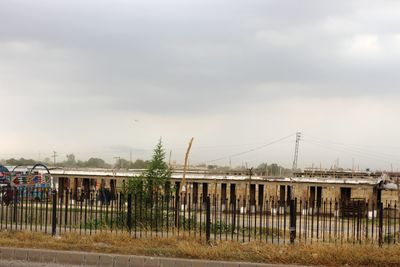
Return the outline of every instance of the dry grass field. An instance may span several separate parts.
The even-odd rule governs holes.
[[[298,244],[293,246],[287,245],[273,245],[256,242],[247,243],[227,242],[219,242],[210,246],[194,239],[185,237],[163,239],[159,238],[147,239],[133,239],[127,234],[103,233],[92,235],[66,234],[54,237],[39,233],[2,231],[0,235],[0,246],[5,247],[35,248],[61,250],[68,250],[96,252],[154,256],[217,260],[292,264],[330,266],[400,266],[400,246],[396,245],[381,248],[370,245],[354,245],[350,244],[340,245],[315,243],[306,245]]]

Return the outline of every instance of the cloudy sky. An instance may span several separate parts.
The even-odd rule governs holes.
[[[293,158],[295,132],[300,131],[304,135],[300,144],[299,167],[315,165],[329,167],[339,158],[340,166],[381,169],[400,168],[399,84],[400,80],[400,1],[269,1],[203,0],[199,1],[67,0],[63,1],[45,0],[1,0],[0,5],[0,87],[2,127],[0,133],[0,158],[16,157],[45,158],[57,150],[60,161],[70,152],[82,160],[95,155],[111,161],[118,156],[128,158],[131,150],[134,158],[148,158],[154,145],[161,136],[168,151],[172,149],[172,159],[182,163],[189,137],[195,138],[190,162],[229,165],[239,165],[246,161],[251,167],[263,162],[277,162],[290,168]]]

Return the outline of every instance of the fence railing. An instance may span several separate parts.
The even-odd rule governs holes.
[[[230,240],[240,242],[259,241],[278,244],[324,242],[345,243],[394,244],[400,242],[400,216],[397,202],[378,203],[362,199],[348,199],[344,200],[324,199],[317,201],[308,201],[295,199],[288,202],[273,198],[264,198],[257,201],[239,196],[230,199],[222,198],[218,195],[196,196],[189,194],[126,194],[118,193],[105,199],[100,192],[92,192],[79,196],[68,190],[60,192],[37,188],[32,189],[2,188],[0,192],[1,196],[0,209],[0,229],[24,230],[57,234],[72,232],[83,234],[92,234],[105,231],[130,233],[134,238],[155,237],[189,236],[211,242],[222,240]]]

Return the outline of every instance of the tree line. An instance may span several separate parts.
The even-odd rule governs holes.
[[[75,154],[67,154],[65,161],[56,162],[56,164],[53,163],[50,158],[46,158],[42,161],[38,161],[33,159],[20,158],[16,158],[4,159],[0,160],[0,165],[15,166],[31,166],[37,163],[41,163],[49,166],[56,167],[79,168],[112,168],[135,169],[145,169],[150,161],[146,160],[138,159],[133,162],[127,160],[122,158],[118,160],[113,164],[108,163],[104,160],[96,157],[92,157],[85,161],[81,160],[76,160]]]
[[[13,158],[0,160],[0,165],[13,166],[31,166],[37,163],[41,163],[51,167],[80,168],[101,168],[108,169],[112,168],[121,169],[148,169],[154,162],[156,154],[160,158],[163,153],[163,161],[165,157],[163,150],[161,139],[155,148],[153,158],[150,160],[137,159],[132,162],[123,158],[119,158],[112,164],[111,164],[100,158],[92,157],[85,161],[83,160],[77,160],[73,153],[67,154],[65,160],[54,163],[50,158],[45,158],[44,161],[39,161],[32,159],[18,158],[20,159]],[[252,169],[261,175],[274,176],[289,176],[292,174],[292,170],[284,167],[276,163],[269,164],[263,163]],[[243,166],[234,167],[214,165],[199,164],[191,167],[202,168],[212,171],[246,171],[247,168]],[[162,165],[159,159],[157,165]]]

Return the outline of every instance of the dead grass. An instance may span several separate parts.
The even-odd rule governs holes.
[[[220,242],[211,246],[187,237],[163,239],[159,238],[147,239],[133,239],[128,234],[102,233],[90,236],[70,233],[55,237],[39,233],[2,231],[0,235],[0,247],[42,248],[60,250],[68,250],[123,254],[205,259],[214,260],[239,261],[290,264],[332,266],[400,266],[400,246],[396,245],[382,248],[370,245],[353,245],[349,244],[343,245],[326,244],[298,245],[293,246],[287,245],[274,245],[255,242],[248,243],[226,242]]]

